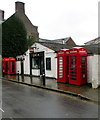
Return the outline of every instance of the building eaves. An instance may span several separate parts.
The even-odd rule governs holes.
[[[63,44],[57,43],[53,43],[47,42],[49,43],[45,42],[37,42],[39,43],[46,47],[48,47],[50,49],[54,50],[55,52],[62,49],[69,49],[73,47],[74,46],[70,46]]]
[[[58,43],[63,44],[63,40],[65,44],[70,38],[71,37],[67,37],[65,38],[58,39],[52,40],[44,39],[40,38],[39,41],[42,42],[47,42],[54,43]]]
[[[71,37],[65,37],[67,38],[63,38],[52,40],[55,41],[60,41],[65,40],[66,41]]]
[[[80,46],[86,48],[88,52],[88,54],[100,54],[100,44],[93,44],[89,45],[86,45]]]

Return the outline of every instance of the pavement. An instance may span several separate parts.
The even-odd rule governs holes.
[[[96,103],[100,105],[100,96],[99,91],[100,93],[100,87],[96,89],[93,89],[91,85],[92,84],[88,84],[79,86],[66,83],[67,84],[63,83],[58,83],[56,79],[52,79],[48,78],[45,79],[45,85],[43,85],[43,81],[42,78],[38,77],[22,76],[20,74],[19,79],[18,81],[18,76],[16,75],[3,75],[3,79],[8,80],[13,82],[17,82],[21,84],[25,84],[31,86],[37,87],[49,90],[58,92],[74,96],[79,97],[81,99],[91,101]]]
[[[33,118],[44,118],[41,120],[45,120],[45,118],[56,118],[59,120],[58,118],[66,118],[62,120],[70,120],[67,118],[72,118],[76,120],[78,120],[75,118],[83,118],[81,119],[84,120],[83,117],[86,120],[90,120],[91,118],[97,120],[98,116],[99,118],[98,105],[96,104],[92,104],[94,103],[84,101],[67,95],[54,92],[42,89],[39,89],[35,87],[31,87],[17,83],[10,82],[6,80],[3,80],[2,83],[2,89],[3,93],[2,98],[2,108],[4,112],[2,112],[2,117],[5,118],[10,118],[8,119],[3,119],[6,120],[31,120],[27,118],[30,118],[34,120],[39,120]],[[49,119],[51,120],[53,119]]]

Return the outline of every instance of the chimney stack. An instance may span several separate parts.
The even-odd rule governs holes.
[[[25,13],[24,4],[25,3],[17,1],[16,3],[15,1],[15,12]]]
[[[2,10],[0,10],[0,21],[4,21],[4,11]]]

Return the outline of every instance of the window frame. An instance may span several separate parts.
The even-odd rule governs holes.
[[[46,70],[48,70],[51,71],[51,57],[48,57],[46,58]],[[48,65],[48,62],[49,62],[49,65]],[[48,60],[50,60],[48,61]]]
[[[40,58],[36,56],[37,57],[33,57],[32,59],[32,69],[40,69],[40,60],[38,60],[38,64],[39,62],[38,67],[33,66],[34,63],[33,60],[37,59],[41,59]]]

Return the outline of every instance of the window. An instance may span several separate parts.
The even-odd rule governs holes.
[[[86,56],[81,56],[82,58],[81,57],[82,62],[80,63],[85,64],[86,64]]]
[[[40,69],[40,57],[36,57],[32,58],[32,68],[35,69]]]
[[[59,78],[63,78],[63,57],[59,57]]]
[[[46,70],[51,70],[51,58],[46,58]]]

